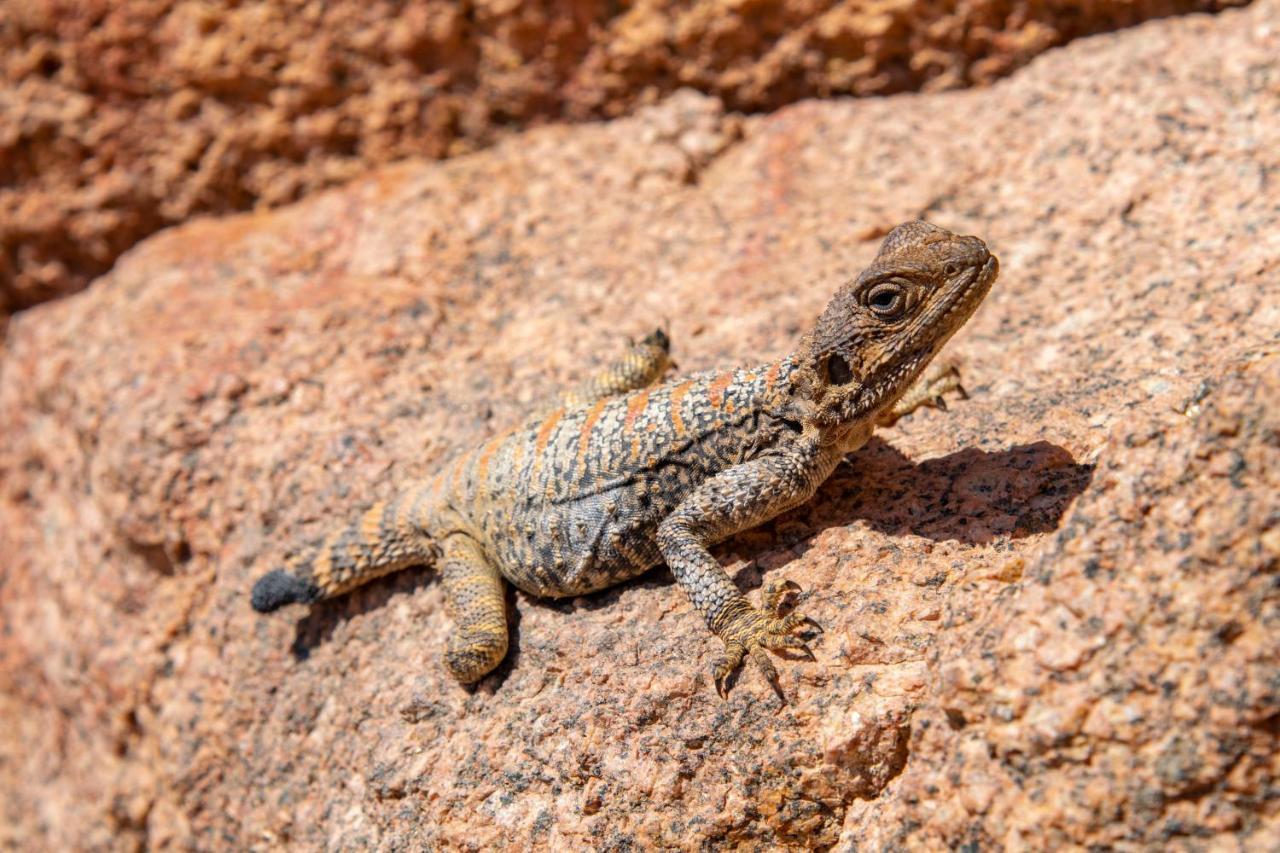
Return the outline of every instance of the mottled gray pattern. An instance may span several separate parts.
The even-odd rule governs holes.
[[[491,454],[471,454],[460,461],[455,482],[452,471],[437,484],[442,499],[432,513],[452,518],[458,527],[478,539],[506,577],[529,593],[550,596],[571,596],[604,588],[649,569],[661,559],[655,538],[658,524],[707,478],[756,457],[775,446],[789,431],[766,412],[769,364],[757,370],[702,374],[684,381],[551,413],[503,438]],[[782,379],[786,370],[773,370]]]

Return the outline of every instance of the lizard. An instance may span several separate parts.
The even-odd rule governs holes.
[[[625,355],[562,396],[555,406],[455,457],[435,474],[380,502],[256,581],[250,603],[259,612],[331,598],[385,574],[420,564],[438,568],[452,625],[443,660],[457,682],[472,685],[494,669],[508,652],[505,583],[538,597],[561,598],[586,594],[620,583],[665,562],[724,650],[711,669],[717,693],[725,697],[729,678],[749,656],[777,691],[779,675],[766,650],[793,650],[813,657],[806,643],[821,626],[795,611],[783,611],[795,583],[771,582],[763,589],[759,606],[752,605],[709,551],[711,546],[807,501],[847,454],[862,446],[874,432],[922,406],[945,407],[943,393],[962,390],[956,367],[930,361],[980,305],[998,274],[999,262],[979,237],[957,235],[919,220],[892,228],[869,267],[839,290],[791,353],[768,364],[660,381],[671,366],[669,338],[662,329],[631,345]]]

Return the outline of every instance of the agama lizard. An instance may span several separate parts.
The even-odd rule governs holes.
[[[728,677],[748,654],[776,687],[777,671],[764,649],[809,651],[798,630],[815,623],[796,613],[780,614],[788,586],[774,582],[765,589],[759,609],[751,605],[707,549],[808,500],[846,454],[865,444],[876,426],[886,426],[919,406],[941,404],[941,393],[959,388],[955,368],[925,373],[932,358],[973,313],[998,275],[998,262],[981,240],[917,221],[893,228],[869,268],[841,288],[792,354],[772,363],[656,384],[669,367],[669,340],[661,330],[634,344],[623,358],[563,397],[558,408],[532,418],[456,458],[435,476],[368,510],[353,523],[256,582],[251,603],[260,613],[341,594],[382,575],[419,564],[438,566],[454,627],[445,655],[446,666],[460,683],[475,683],[499,664],[508,648],[504,579],[531,595],[555,598],[577,596],[617,584],[664,562],[726,650],[714,667],[714,683],[723,696]]]

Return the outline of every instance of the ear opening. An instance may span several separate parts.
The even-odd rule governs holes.
[[[828,381],[831,385],[842,386],[848,384],[853,378],[853,372],[846,359],[838,353],[833,353],[826,358],[825,365]]]

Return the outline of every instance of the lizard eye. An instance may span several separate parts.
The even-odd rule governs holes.
[[[875,313],[884,319],[892,319],[900,313],[905,304],[904,294],[901,286],[890,281],[871,288],[867,293],[865,298],[867,306]]]
[[[847,384],[853,377],[852,371],[847,361],[840,354],[833,354],[827,358],[827,371],[828,379],[831,384],[839,386]]]
[[[944,267],[944,272],[946,276],[953,277],[959,273],[961,269],[961,265],[958,263],[953,261],[947,263]]]

